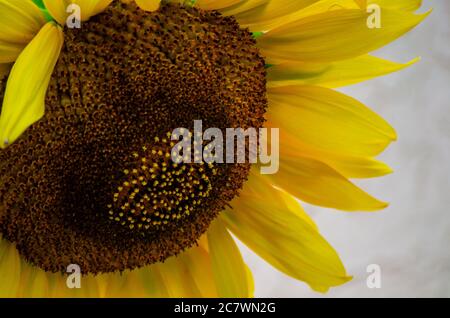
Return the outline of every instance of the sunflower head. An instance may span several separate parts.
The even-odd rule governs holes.
[[[49,272],[65,272],[69,264],[78,264],[91,283],[104,286],[118,281],[115,273],[135,270],[125,278],[141,295],[198,296],[249,296],[252,292],[252,283],[246,266],[228,230],[276,268],[321,292],[350,280],[337,254],[320,234],[315,224],[299,206],[297,199],[317,205],[351,211],[371,211],[388,206],[354,185],[349,179],[382,176],[392,170],[374,158],[397,137],[392,127],[363,104],[331,89],[399,70],[413,63],[397,64],[367,54],[394,40],[419,23],[425,16],[412,14],[420,6],[418,1],[371,1],[329,0],[301,1],[279,0],[199,0],[195,1],[115,0],[46,0],[40,1],[0,0],[0,181],[0,233],[9,246],[8,253],[0,253],[0,280],[3,260],[26,259],[23,267],[37,276],[17,274],[19,278],[10,282],[10,290],[16,290],[19,282],[36,276],[55,291],[62,277]],[[279,174],[262,177],[247,163],[181,163],[173,161],[172,152],[175,146],[173,131],[181,127],[192,132],[194,120],[202,120],[204,126],[218,128],[225,136],[227,128],[281,127]],[[382,9],[383,29],[367,28],[367,4],[378,4]],[[81,28],[67,27],[67,7],[74,4],[80,7]],[[152,283],[151,291],[145,289],[148,278]]]

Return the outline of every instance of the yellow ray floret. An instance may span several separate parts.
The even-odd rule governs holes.
[[[282,0],[262,1],[257,4],[256,0],[239,1],[235,6],[228,6],[222,7],[218,5],[224,1],[208,1],[207,8],[219,9],[222,13],[227,14],[232,13],[241,25],[248,27],[254,32],[265,31],[293,22],[301,18],[316,14],[335,10],[350,9],[358,9],[365,13],[368,9],[371,13],[374,7],[370,6],[375,4],[382,8],[404,11],[415,11],[421,6],[421,0],[401,0],[399,1],[385,0],[298,0],[294,1],[290,0]]]
[[[300,12],[300,10],[311,5],[315,1],[307,0],[300,0],[296,1],[288,0],[279,0],[275,1],[269,1],[262,4],[251,9],[235,14],[235,17],[241,25],[250,27],[254,31],[264,31],[278,24],[278,25],[286,23],[286,16],[290,15],[294,12]]]
[[[378,29],[367,28],[368,13],[362,10],[356,9],[344,9],[327,11],[302,18],[298,20],[271,30],[258,39],[258,46],[264,55],[268,57],[269,63],[279,60],[290,60],[314,62],[327,62],[347,59],[362,55],[386,45],[399,37],[421,22],[428,14],[417,15],[402,11],[382,9],[383,25]]]
[[[229,209],[221,217],[229,229],[245,244],[270,264],[287,275],[306,282],[315,290],[325,292],[331,287],[340,285],[350,280],[337,254],[320,234],[314,224],[293,198],[287,198],[285,194],[271,186],[263,176],[256,172],[251,175],[239,199],[232,202],[233,210]]]
[[[312,145],[319,149],[350,155],[375,156],[379,154],[393,141],[397,138],[395,130],[381,117],[359,102],[352,98],[341,93],[322,87],[298,85],[294,86],[275,87],[268,89],[268,95],[271,106],[268,111],[268,120],[272,123],[297,136],[305,143]]]
[[[211,225],[208,231],[208,245],[210,249],[213,272],[217,288],[218,296],[227,298],[234,297],[250,297],[251,289],[247,282],[247,272],[246,267],[239,250],[236,244],[224,225],[221,220],[216,220]],[[233,276],[229,274],[233,272]]]
[[[360,189],[337,171],[320,160],[304,157],[284,157],[280,159],[279,173],[267,177],[275,185],[282,188],[303,201],[311,204],[346,211],[374,211],[386,208],[388,204],[377,199]]]
[[[418,62],[421,58],[416,58],[409,62],[404,64],[394,62],[369,55],[364,55],[355,58],[331,63],[297,62],[293,62],[289,61],[274,65],[268,69],[267,79],[269,87],[293,85],[316,85],[331,88],[336,88],[358,83],[367,80],[401,70]]]
[[[233,6],[228,7],[221,10],[222,14],[230,16],[232,15],[233,16],[247,12],[250,12],[262,6],[264,6],[271,2],[270,0],[245,0],[247,1],[242,1],[239,3]]]
[[[70,4],[75,4],[80,7],[81,21],[87,21],[91,17],[101,12],[107,8],[113,0],[54,0],[44,0],[44,4],[48,11],[55,20],[61,25],[65,25],[67,18],[72,12],[68,8]]]
[[[44,106],[46,92],[51,75],[58,58],[63,42],[63,36],[62,29],[53,22],[50,22],[45,25],[23,51],[18,58],[12,69],[8,80],[4,97],[0,121],[0,147],[3,148],[12,143],[32,124],[38,120],[44,115],[45,105]],[[39,63],[35,62],[39,59]]]
[[[195,5],[205,10],[217,10],[224,9],[228,7],[231,7],[242,2],[245,2],[242,0],[196,0]]]
[[[23,49],[39,31],[46,21],[42,13],[36,5],[30,1],[16,0],[0,0],[0,63],[9,63],[15,61],[15,60]]]
[[[320,161],[324,163],[346,178],[371,178],[383,176],[392,173],[393,171],[389,166],[371,156],[346,154],[347,153],[319,149],[315,146],[304,142],[297,137],[283,129],[280,132],[280,156],[284,158],[290,158],[291,161],[300,158],[306,157]]]
[[[66,284],[67,276],[60,273],[49,273],[35,267],[21,258],[15,245],[0,239],[0,291],[0,297],[147,297],[217,297],[216,288],[211,261],[212,258],[208,250],[206,235],[199,242],[199,246],[193,247],[178,256],[167,259],[165,263],[156,264],[132,271],[126,271],[120,274],[83,275],[81,279],[81,289],[69,289]],[[247,287],[253,295],[253,281],[246,265],[243,270],[247,276],[242,278],[247,281]],[[234,272],[228,272],[229,276],[234,276]],[[228,249],[229,244],[222,248]]]
[[[367,3],[368,5],[372,4],[376,4],[382,7],[396,10],[409,11],[414,11],[418,10],[421,6],[422,4],[422,0],[372,0],[368,0]]]

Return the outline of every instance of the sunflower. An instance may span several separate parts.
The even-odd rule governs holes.
[[[254,292],[253,279],[230,232],[276,269],[309,285],[314,290],[322,292],[351,280],[335,250],[326,241],[298,201],[346,211],[375,211],[388,206],[355,186],[349,179],[378,177],[392,172],[389,167],[375,158],[397,137],[393,128],[363,104],[333,89],[404,69],[417,60],[402,65],[367,54],[393,41],[420,23],[427,16],[413,13],[421,6],[421,0],[199,0],[195,1],[117,0],[0,0],[0,147],[0,283],[0,296],[18,297],[251,297]],[[195,119],[201,119],[209,127],[280,127],[280,171],[275,175],[262,175],[248,164],[176,164],[170,162],[171,132],[175,127],[190,127]],[[83,274],[81,289],[67,289],[65,272],[69,264],[79,264]],[[81,7],[81,29],[66,27],[67,6],[73,2]],[[370,29],[366,23],[372,14],[365,9],[369,3],[379,5],[383,27]]]

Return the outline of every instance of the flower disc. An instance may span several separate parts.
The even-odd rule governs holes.
[[[65,271],[68,264],[79,264],[84,274],[123,271],[162,261],[194,245],[220,211],[237,195],[247,177],[249,164],[175,164],[170,157],[171,146],[170,132],[179,127],[193,129],[194,120],[203,120],[203,127],[236,128],[262,127],[267,104],[265,90],[265,63],[255,46],[251,33],[239,27],[234,18],[175,4],[164,4],[157,12],[147,13],[133,5],[115,2],[105,12],[82,24],[81,29],[65,29],[65,43],[47,92],[45,117],[25,132],[17,142],[0,152],[0,233],[8,240],[15,243],[20,253],[30,262],[47,271]],[[0,101],[6,84],[4,78],[0,90]]]

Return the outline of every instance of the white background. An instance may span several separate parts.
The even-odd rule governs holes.
[[[347,213],[305,205],[305,208],[316,221],[322,233],[339,253],[349,274],[355,277],[350,283],[333,289],[324,295],[313,292],[303,283],[290,278],[272,268],[247,249],[242,248],[245,259],[255,275],[256,297],[450,297],[450,21],[450,0],[424,0],[424,11],[433,8],[433,12],[424,23],[396,42],[377,52],[378,56],[401,62],[406,62],[417,56],[422,56],[422,61],[406,70],[347,88],[343,91],[365,103],[390,122],[397,130],[399,138],[380,158],[394,168],[395,173],[386,177],[358,182],[373,195],[392,204],[387,210],[375,213]],[[382,289],[369,289],[366,285],[366,266],[373,263],[380,264],[382,271]]]

